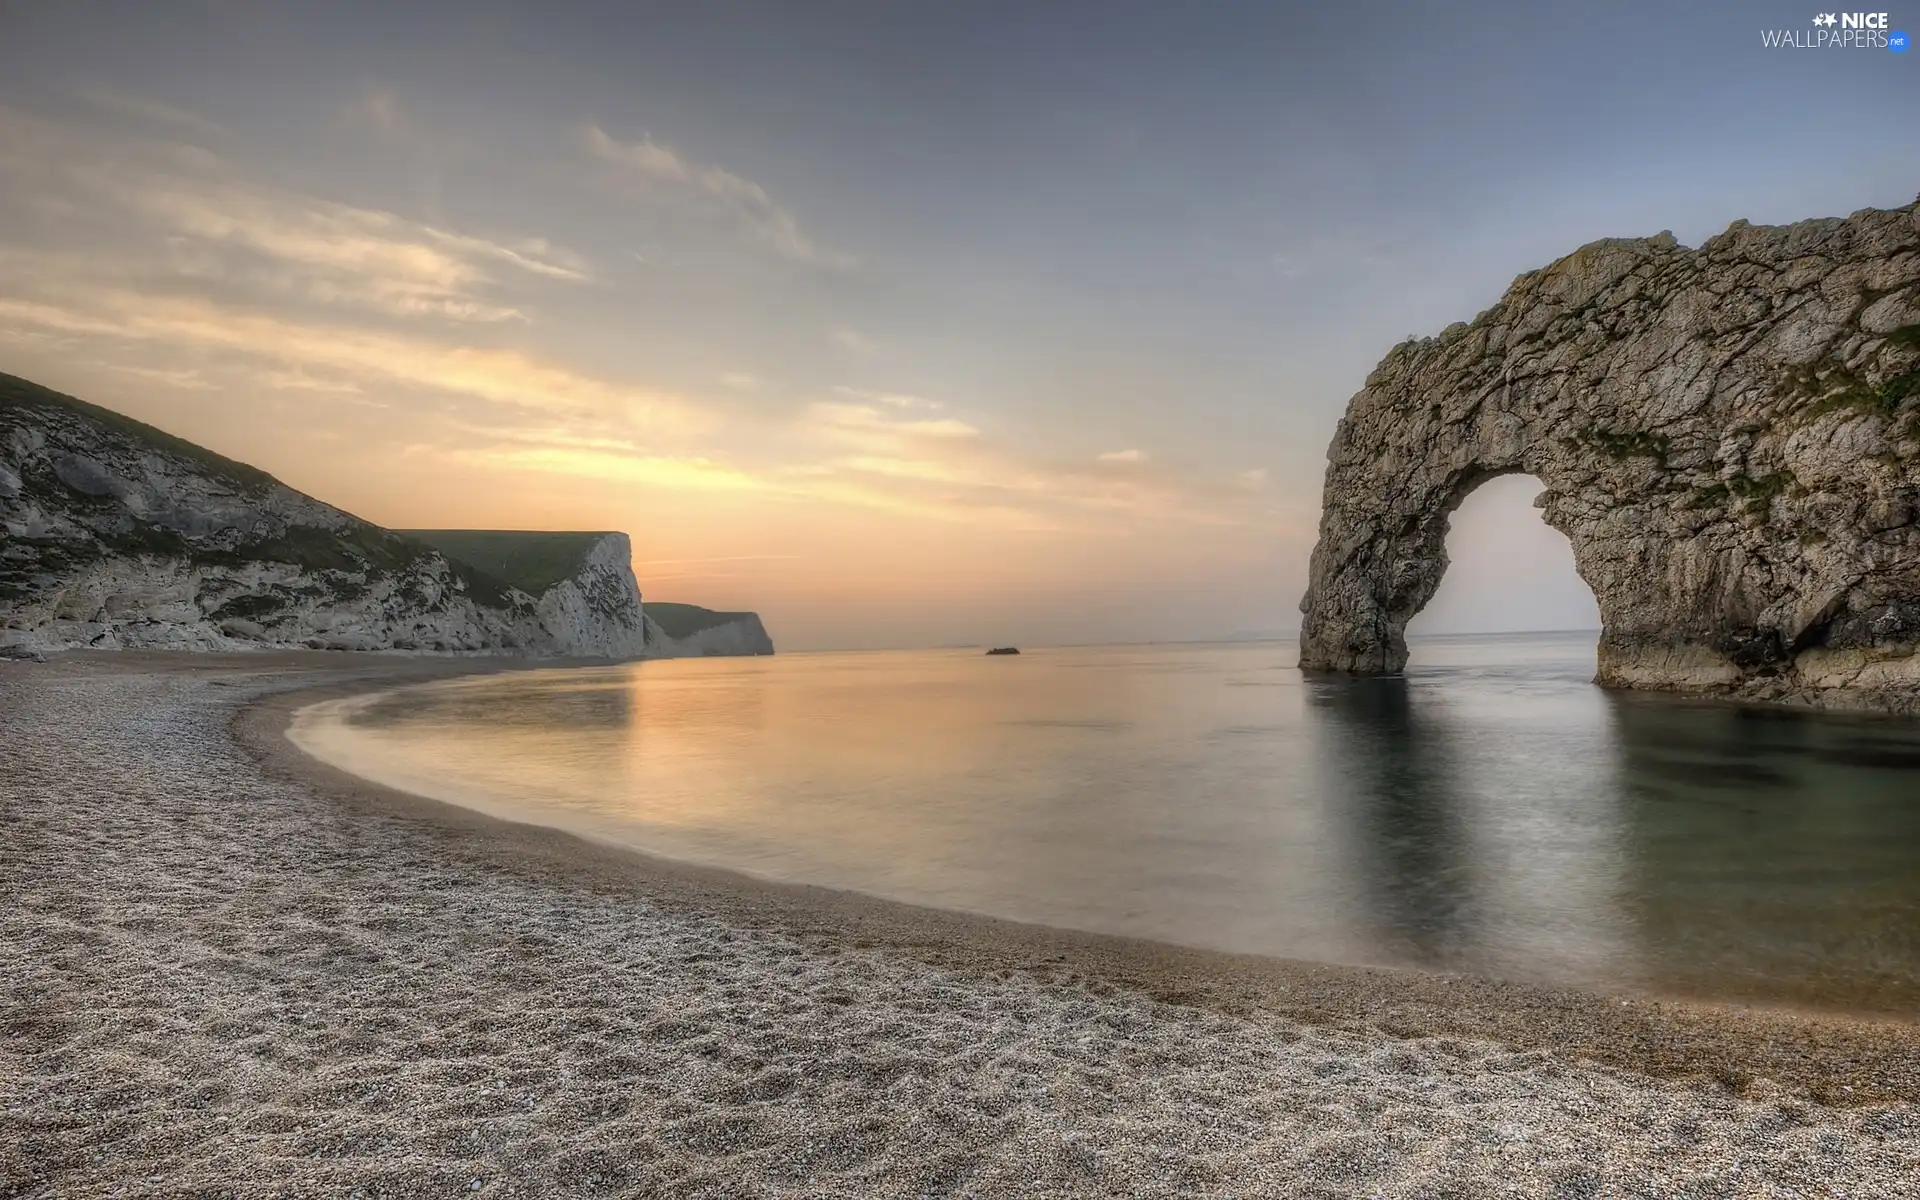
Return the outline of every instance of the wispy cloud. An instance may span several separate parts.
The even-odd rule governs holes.
[[[225,127],[191,110],[132,95],[99,85],[82,85],[70,89],[70,94],[100,110],[144,124],[162,127],[203,137],[217,137],[225,134]]]
[[[236,311],[193,297],[161,297],[114,290],[98,290],[57,303],[0,298],[0,322],[62,333],[164,345],[219,350],[266,362],[327,369],[357,380],[376,379],[476,398],[511,409],[588,414],[644,431],[685,434],[708,427],[706,416],[682,398],[644,388],[625,386],[513,350],[452,346],[422,339],[345,327],[298,323],[255,312]]]
[[[834,437],[859,444],[869,444],[876,435],[890,444],[894,438],[905,437],[949,439],[975,437],[979,431],[961,420],[949,418],[903,419],[873,406],[833,402],[817,402],[810,406],[807,417],[813,428]]]
[[[1251,505],[1244,482],[1161,468],[1139,450],[1112,451],[1073,461],[1049,460],[990,436],[976,423],[951,416],[928,418],[922,410],[941,406],[925,397],[909,397],[913,404],[884,403],[876,397],[903,394],[876,392],[872,404],[820,401],[807,405],[797,422],[800,440],[821,447],[823,456],[801,468],[818,489],[827,479],[860,495],[910,501],[915,511],[961,521],[990,508],[1031,528],[1074,528],[1090,532],[1103,523],[1115,528],[1131,528],[1141,521],[1231,525],[1262,522],[1267,516]]]
[[[943,406],[940,402],[916,395],[856,388],[842,385],[832,388],[835,393],[858,401],[881,404],[902,408],[939,409]]]
[[[597,124],[589,124],[583,133],[587,151],[601,161],[618,167],[641,180],[670,187],[682,194],[697,197],[728,212],[750,230],[757,239],[777,253],[794,260],[822,266],[847,267],[854,265],[850,257],[821,247],[802,231],[794,215],[774,200],[763,186],[718,165],[697,163],[646,134],[636,141],[616,140]]]
[[[842,348],[857,354],[869,354],[877,349],[877,344],[871,338],[857,330],[847,327],[840,327],[830,331],[829,336],[832,341]]]
[[[538,239],[512,244],[451,232],[382,212],[229,184],[204,182],[142,185],[101,179],[104,198],[205,249],[239,250],[296,270],[299,287],[314,300],[369,307],[398,316],[433,315],[465,320],[499,320],[523,316],[518,308],[489,302],[481,297],[496,268],[575,283],[589,278],[578,259]],[[221,272],[241,269],[226,259],[214,263]]]
[[[1274,527],[1279,520],[1236,479],[1185,476],[1140,459],[1106,463],[1089,454],[1075,462],[1050,462],[990,438],[974,423],[897,405],[817,401],[799,411],[781,457],[760,461],[715,455],[662,454],[626,437],[583,436],[565,426],[470,428],[478,443],[439,452],[467,465],[673,490],[750,493],[761,503],[821,503],[875,509],[916,520],[989,525],[1010,530],[1122,535],[1150,524]]]
[[[610,368],[585,369],[538,347],[541,328],[518,323],[546,294],[597,278],[581,258],[543,239],[494,235],[257,183],[203,149],[152,137],[113,139],[76,134],[0,106],[0,338],[24,357],[106,363],[154,385],[184,389],[220,386],[262,399],[291,392],[299,404],[384,407],[374,421],[413,453],[471,466],[506,482],[530,472],[600,485],[740,495],[759,503],[857,506],[921,520],[1125,536],[1151,523],[1256,524],[1270,519],[1257,474],[1209,476],[1132,450],[1056,440],[1052,456],[962,401],[885,387],[841,385],[811,396],[768,429],[721,423],[766,418],[767,401],[706,404]],[[650,141],[622,144],[626,169],[753,218],[786,253],[817,254],[755,184]],[[744,369],[713,376],[712,388],[782,392]],[[854,351],[876,349],[858,330],[812,327]],[[851,360],[862,384],[876,382],[880,355]]]
[[[133,365],[101,364],[113,371],[183,390],[219,390],[221,385],[204,378],[199,370],[173,370]]]
[[[454,451],[448,457],[468,463],[512,470],[531,470],[559,474],[571,478],[656,487],[678,491],[775,491],[777,486],[763,478],[705,457],[666,456],[638,451],[621,452],[602,449],[573,449],[557,447],[500,447]]]
[[[363,87],[354,98],[342,105],[337,114],[337,119],[343,124],[371,129],[384,138],[393,139],[402,133],[404,117],[399,97],[392,87],[370,84]]]
[[[256,377],[258,381],[275,390],[290,390],[342,395],[361,395],[365,391],[360,386],[349,381],[317,377],[302,369],[287,370],[267,369],[257,373]]]
[[[207,153],[59,128],[0,107],[0,179],[8,195],[44,211],[94,223],[129,245],[115,248],[126,270],[138,268],[140,255],[160,260],[167,273],[397,316],[491,322],[525,317],[523,307],[496,299],[501,284],[514,279],[583,282],[591,277],[581,258],[540,238],[501,240],[454,231],[385,212],[244,182]]]

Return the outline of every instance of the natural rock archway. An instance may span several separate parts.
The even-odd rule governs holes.
[[[1394,348],[1353,398],[1333,440],[1301,634],[1302,669],[1370,674],[1398,672],[1406,663],[1405,623],[1432,598],[1445,569],[1448,516],[1477,485],[1495,476],[1524,471],[1541,479],[1543,518],[1568,537],[1602,615],[1598,683],[1920,712],[1920,205],[1776,227],[1738,223],[1694,250],[1671,237],[1598,241],[1515,281],[1501,301],[1473,321]]]

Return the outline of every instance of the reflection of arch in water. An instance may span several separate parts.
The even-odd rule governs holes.
[[[1307,684],[1308,711],[1324,717],[1325,776],[1342,797],[1333,807],[1351,820],[1353,864],[1362,888],[1369,922],[1393,954],[1431,966],[1462,961],[1477,943],[1471,860],[1451,749],[1443,729],[1418,715],[1404,677],[1314,679]]]

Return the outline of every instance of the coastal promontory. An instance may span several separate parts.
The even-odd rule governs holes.
[[[76,648],[189,650],[316,649],[495,654],[612,659],[773,651],[754,614],[732,613],[713,625],[758,632],[709,633],[691,644],[668,633],[644,608],[626,533],[465,530],[397,531],[383,528],[289,487],[266,473],[122,415],[0,373],[0,648],[25,653]]]
[[[1595,242],[1515,281],[1498,303],[1471,321],[1393,348],[1351,401],[1330,447],[1321,524],[1302,610],[1301,667],[1312,671],[1395,673],[1406,663],[1405,624],[1432,598],[1446,569],[1448,517],[1478,485],[1501,474],[1528,473],[1545,485],[1538,503],[1547,524],[1565,534],[1602,615],[1597,682],[1609,685],[1841,707],[1920,712],[1920,204],[1767,228],[1740,221],[1691,250],[1669,235]]]

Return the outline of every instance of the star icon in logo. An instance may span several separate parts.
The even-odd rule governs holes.
[[[1831,13],[1825,13],[1823,14],[1818,14],[1812,19],[1812,23],[1817,26],[1825,26],[1829,27],[1837,24],[1837,18],[1835,14]]]

